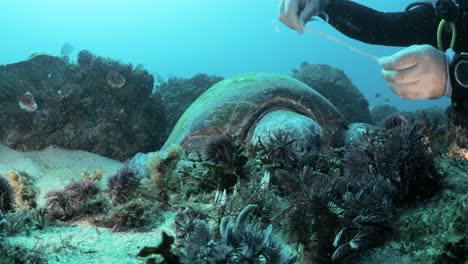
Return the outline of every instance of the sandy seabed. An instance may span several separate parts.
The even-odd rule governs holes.
[[[34,230],[27,236],[23,234],[9,238],[10,242],[14,244],[24,245],[28,248],[36,248],[46,251],[48,263],[145,263],[145,260],[135,257],[143,246],[155,246],[160,243],[162,229],[171,234],[171,224],[174,214],[169,212],[164,215],[165,222],[156,229],[143,232],[114,232],[110,229],[92,226],[84,220],[70,224],[66,223],[61,226],[52,226],[42,230]],[[49,147],[40,151],[33,151],[19,152],[0,145],[0,174],[7,176],[10,170],[25,171],[34,178],[40,191],[38,204],[44,204],[44,196],[48,191],[62,188],[74,179],[79,179],[80,175],[83,170],[90,172],[96,169],[102,170],[105,178],[100,182],[104,185],[107,177],[114,174],[122,167],[123,163],[84,151],[74,150],[67,150],[55,147]]]

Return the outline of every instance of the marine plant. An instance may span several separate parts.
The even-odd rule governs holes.
[[[46,206],[49,218],[55,220],[60,220],[65,221],[80,217],[94,215],[103,211],[108,206],[96,182],[89,180],[78,180],[70,183],[61,190],[57,190],[49,191],[46,195]]]
[[[22,209],[31,209],[36,208],[37,204],[36,199],[39,193],[39,188],[36,187],[33,179],[28,173],[24,172],[17,172],[10,169],[9,176],[9,181],[15,195],[15,204],[17,208]]]
[[[169,196],[170,186],[169,182],[171,181],[171,173],[173,173],[183,153],[182,147],[178,145],[170,145],[166,150],[154,153],[149,157],[148,162],[148,166],[150,170],[150,174],[148,178],[142,179],[142,183],[147,189],[152,190],[156,189],[156,199],[160,202],[162,206],[167,206],[169,202]]]
[[[140,180],[136,173],[126,164],[126,165],[115,174],[111,176],[107,179],[107,193],[109,197],[113,204],[119,204],[124,203],[130,199],[135,195],[135,192],[140,185]]]
[[[78,180],[80,181],[75,181],[65,186],[65,190],[69,195],[75,205],[75,208],[79,214],[88,215],[95,214],[103,210],[103,202],[99,198],[100,190],[99,186],[93,181],[87,180]]]
[[[96,217],[92,221],[94,225],[103,226],[113,229],[115,231],[120,231],[135,230],[148,229],[153,227],[152,223],[156,223],[158,219],[161,216],[157,209],[151,201],[143,198],[136,198],[123,203],[112,206],[104,215]]]
[[[278,188],[281,194],[286,195],[297,192],[306,186],[310,186],[313,180],[321,176],[339,176],[343,174],[342,169],[342,161],[345,149],[343,148],[332,148],[322,153],[318,153],[313,159],[309,160],[310,165],[304,166],[303,165],[302,170],[293,170],[277,169],[272,171],[272,184]]]
[[[14,210],[14,205],[13,203],[14,199],[13,195],[13,191],[10,184],[8,180],[0,174],[0,210],[4,213]]]
[[[25,246],[10,243],[6,238],[5,240],[4,234],[0,232],[0,249],[1,263],[4,264],[30,263],[39,264],[43,264],[48,263],[46,254],[39,247],[29,248],[23,247]]]
[[[21,209],[7,214],[6,217],[9,220],[5,222],[3,229],[7,235],[12,236],[19,234],[24,234],[27,236],[29,236],[33,230],[43,230],[51,224],[47,216],[47,212],[45,208],[39,208],[31,209],[32,210]]]
[[[72,200],[69,195],[65,190],[53,190],[48,192],[45,196],[46,200],[46,205],[49,219],[54,220],[59,220],[66,221],[71,219],[75,214],[74,209],[72,205]]]

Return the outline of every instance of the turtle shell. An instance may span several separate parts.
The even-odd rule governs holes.
[[[329,101],[313,89],[300,81],[288,76],[265,73],[251,73],[236,76],[217,83],[205,92],[183,113],[162,149],[174,144],[179,144],[188,152],[202,151],[208,142],[226,133],[239,139],[249,145],[256,126],[264,116],[273,111],[282,110],[298,113],[313,120],[319,124],[322,130],[322,136],[321,149],[327,148],[333,145],[342,144],[346,125],[342,115]]]

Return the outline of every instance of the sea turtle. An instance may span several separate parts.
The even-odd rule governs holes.
[[[162,149],[164,149],[173,144],[179,144],[188,152],[203,151],[208,142],[213,139],[226,133],[239,139],[246,144],[254,144],[258,139],[267,140],[269,134],[279,130],[285,130],[293,136],[300,139],[303,145],[297,147],[302,149],[311,148],[310,144],[321,149],[326,149],[331,146],[343,143],[346,123],[339,111],[326,99],[310,87],[300,81],[288,76],[265,73],[251,73],[236,76],[219,82],[202,94],[182,115]]]

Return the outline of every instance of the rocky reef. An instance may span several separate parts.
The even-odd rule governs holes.
[[[190,79],[172,78],[160,84],[153,94],[153,77],[140,66],[126,65],[82,51],[76,65],[48,55],[37,55],[24,62],[5,66],[0,70],[5,89],[0,98],[7,107],[0,109],[0,142],[19,149],[38,149],[48,144],[81,149],[123,160],[139,151],[129,162],[119,164],[119,169],[105,176],[102,170],[76,172],[67,180],[69,164],[56,176],[47,180],[47,189],[40,183],[52,175],[49,171],[40,177],[31,177],[25,172],[11,171],[8,178],[0,176],[0,251],[14,264],[18,256],[27,256],[22,250],[34,252],[39,240],[45,244],[30,263],[42,263],[48,260],[65,262],[88,263],[97,259],[109,262],[186,263],[226,262],[273,263],[466,263],[467,239],[467,162],[464,155],[452,155],[467,151],[466,132],[460,128],[453,131],[453,137],[446,135],[446,114],[438,109],[406,113],[385,113],[374,119],[377,126],[349,121],[370,121],[370,116],[364,96],[354,93],[355,88],[343,74],[324,74],[334,69],[326,66],[303,64],[301,70],[316,69],[309,85],[289,76],[263,73],[242,74],[223,80],[215,76],[198,75]],[[335,87],[329,99],[310,87],[318,89]],[[74,233],[77,238],[57,238],[57,234]],[[458,152],[449,152],[448,145],[457,147]],[[50,244],[48,237],[55,237],[56,244]],[[49,162],[44,168],[54,167],[56,163]],[[158,246],[153,239],[163,237]],[[44,151],[35,154],[46,156]]]
[[[363,94],[352,83],[350,79],[346,76],[344,72],[328,65],[312,64],[306,62],[302,63],[298,69],[294,69],[291,76],[303,82],[314,89],[319,93],[326,98],[341,112],[348,123],[361,122],[372,124],[373,121],[369,112],[369,105]]]
[[[165,139],[167,124],[165,111],[160,96],[152,94],[154,82],[153,76],[140,66],[135,67],[130,64],[124,64],[114,60],[96,56],[85,50],[79,53],[78,64],[72,64],[60,58],[43,54],[35,54],[25,61],[1,66],[0,75],[0,143],[19,150],[37,150],[53,145],[69,149],[78,149],[121,160],[127,159],[139,151],[149,151],[160,148]]]

